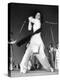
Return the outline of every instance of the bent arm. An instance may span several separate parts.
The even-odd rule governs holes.
[[[30,21],[28,25],[28,30],[31,31],[32,27],[32,25]]]
[[[29,20],[29,22],[35,23],[35,20],[32,16],[28,18]]]
[[[30,32],[32,28],[32,24],[30,23],[35,23],[35,19],[32,17],[27,18],[29,19],[28,29]]]

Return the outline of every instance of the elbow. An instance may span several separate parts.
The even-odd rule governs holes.
[[[30,21],[31,21],[33,17],[31,16],[27,19]]]

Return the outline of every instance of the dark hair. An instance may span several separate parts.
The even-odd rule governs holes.
[[[40,20],[42,24],[44,22],[43,18],[43,14],[40,10],[36,9],[32,11],[32,16],[35,17],[36,13],[40,13]]]

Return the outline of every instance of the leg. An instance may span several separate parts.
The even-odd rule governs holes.
[[[41,46],[39,50],[39,54],[36,54],[36,56],[39,61],[46,70],[50,71],[50,69],[53,73],[53,68],[51,67],[45,54],[44,51],[43,47]]]
[[[22,73],[26,73],[28,66],[28,62],[30,57],[32,53],[30,46],[29,46],[26,51],[20,64],[20,70]]]

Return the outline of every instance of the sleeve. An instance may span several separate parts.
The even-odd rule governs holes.
[[[35,23],[35,19],[32,17],[27,18],[29,19],[29,22]]]
[[[32,29],[32,25],[30,21],[28,25],[28,30],[30,31]]]

